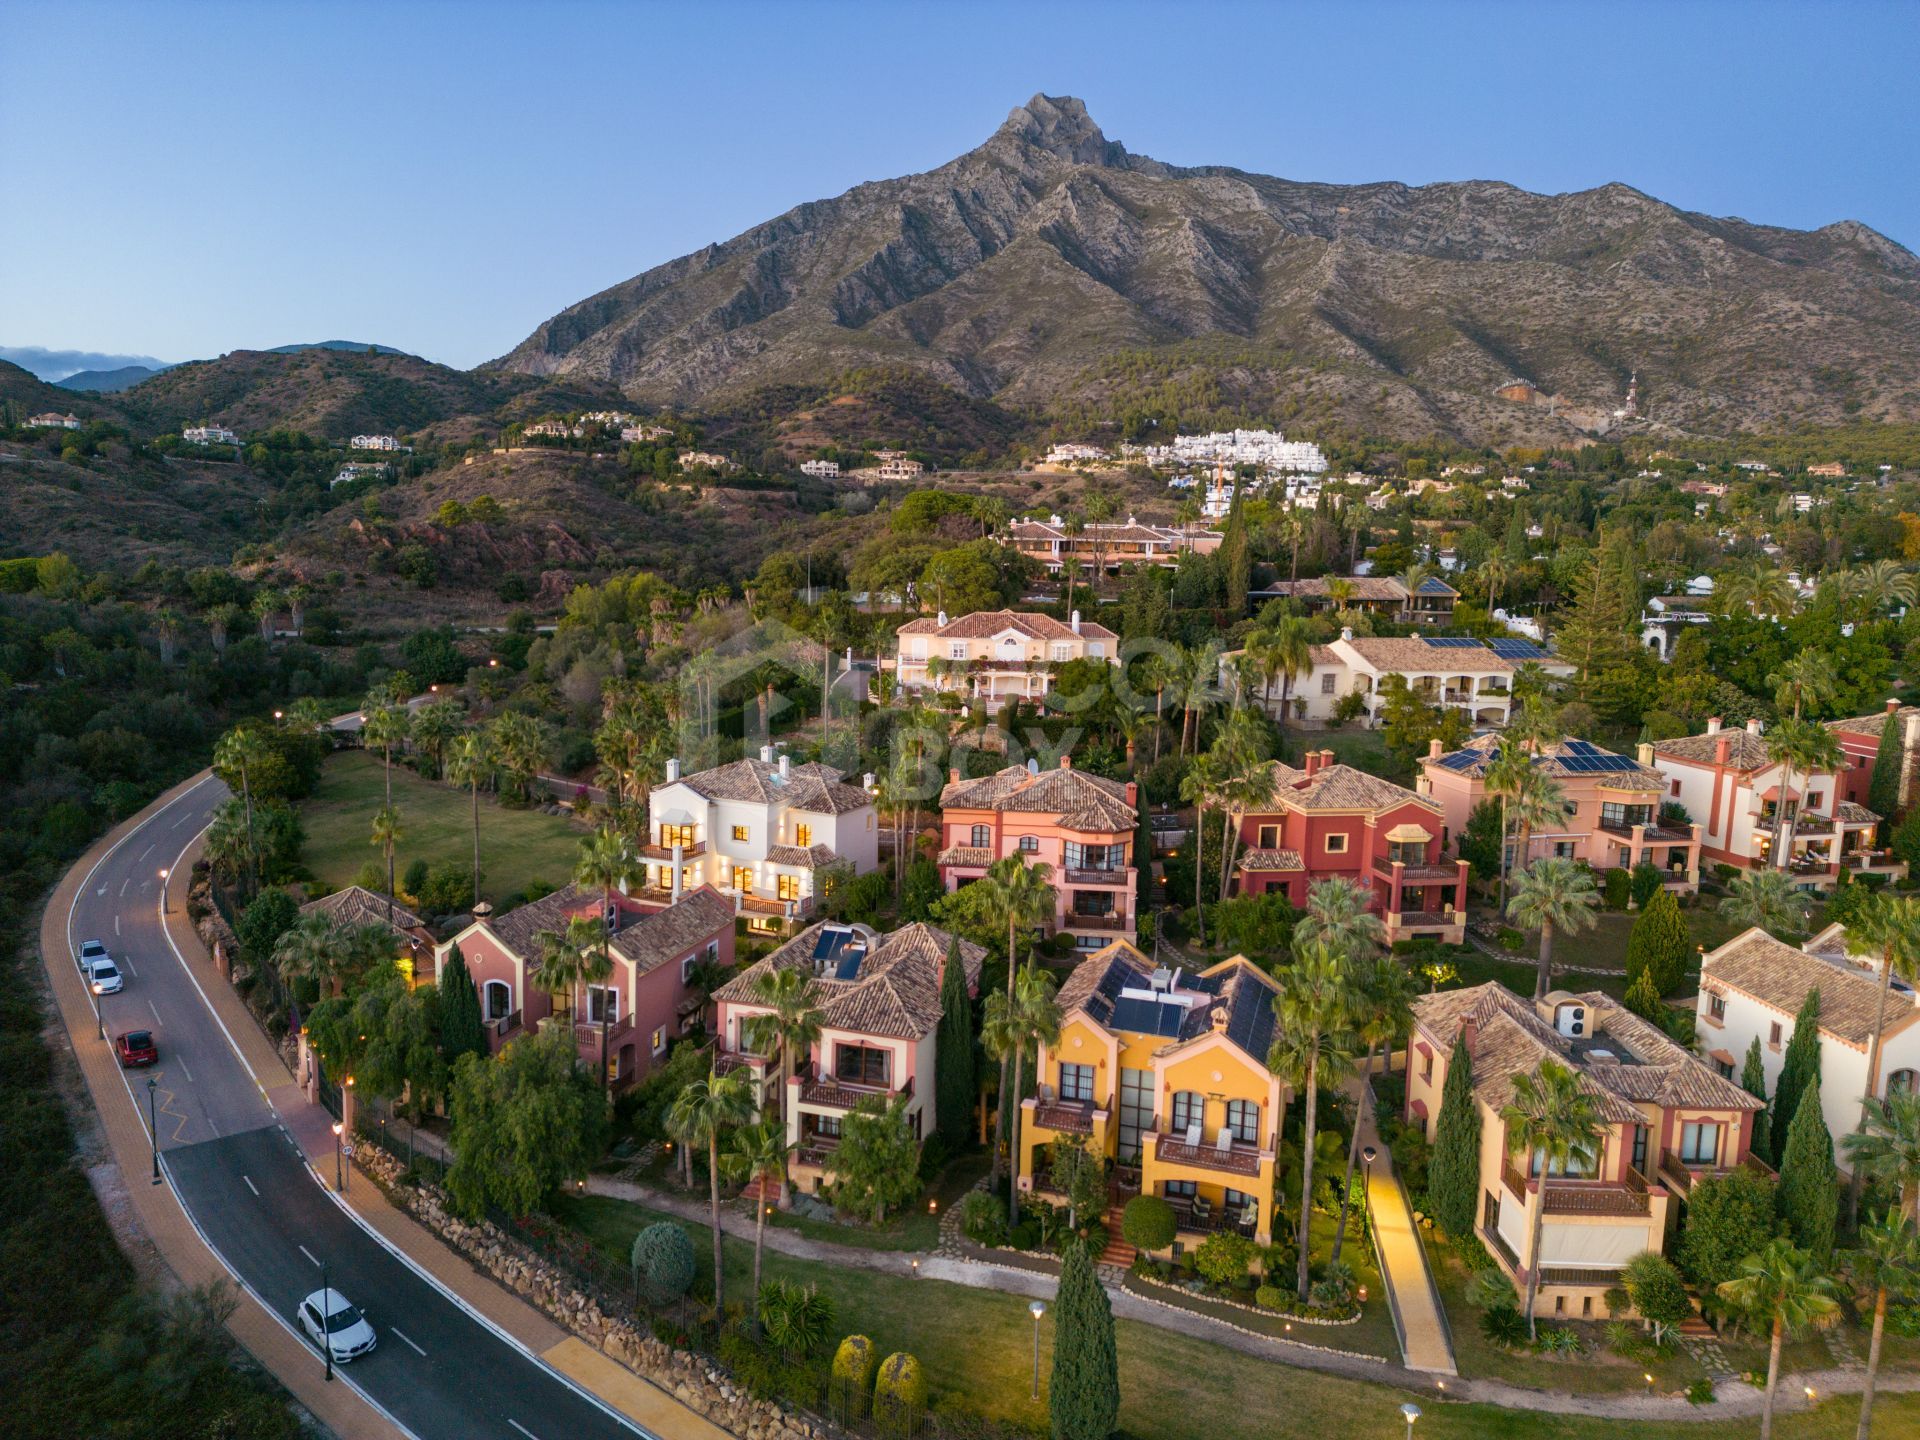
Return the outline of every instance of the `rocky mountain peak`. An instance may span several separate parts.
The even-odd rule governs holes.
[[[1014,108],[993,138],[1012,140],[1072,163],[1125,168],[1130,158],[1123,144],[1108,140],[1081,100],[1072,96],[1053,97],[1037,93],[1025,104]]]

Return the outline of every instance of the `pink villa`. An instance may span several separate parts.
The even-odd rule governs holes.
[[[953,891],[982,877],[991,864],[1010,855],[1049,865],[1058,900],[1049,932],[1071,934],[1077,949],[1091,953],[1117,938],[1134,935],[1136,870],[1132,852],[1138,818],[1136,786],[1075,771],[1063,755],[1056,770],[1011,766],[980,779],[963,780],[956,769],[940,795],[944,847],[937,861],[946,890]]]
[[[1618,755],[1583,740],[1565,738],[1537,750],[1532,765],[1558,783],[1568,806],[1565,822],[1531,834],[1531,856],[1509,855],[1512,866],[1543,855],[1586,861],[1595,870],[1636,868],[1643,860],[1661,872],[1665,888],[1682,894],[1698,891],[1702,838],[1699,824],[1661,824],[1659,810],[1670,794],[1667,779],[1654,767],[1651,746],[1641,745],[1638,759]],[[1420,793],[1441,806],[1447,834],[1457,840],[1474,808],[1487,798],[1486,775],[1503,745],[1499,736],[1480,736],[1454,752],[1443,754],[1434,740],[1417,783]]]
[[[643,1077],[695,1015],[698,1003],[686,984],[693,965],[703,961],[730,968],[734,958],[735,917],[733,900],[704,884],[666,905],[614,894],[612,907],[614,975],[606,985],[576,985],[570,1006],[580,1058],[591,1066],[606,1062],[615,1089]],[[468,925],[437,949],[436,960],[443,961],[457,945],[478,993],[491,1048],[495,1051],[554,1016],[554,998],[536,986],[542,932],[562,932],[574,916],[601,916],[605,902],[600,890],[573,885],[496,917],[481,905]],[[601,1054],[603,1014],[606,1018],[606,1056]]]
[[[1898,726],[1900,767],[1896,782],[1896,813],[1903,813],[1912,800],[1916,780],[1920,778],[1920,707],[1902,706],[1897,699],[1889,699],[1881,712],[1825,722],[1846,756],[1842,772],[1836,777],[1841,800],[1866,806],[1877,765],[1879,749],[1885,725]]]
[[[791,1069],[785,1111],[788,1142],[795,1147],[788,1173],[803,1190],[818,1193],[828,1181],[845,1114],[865,1101],[903,1102],[915,1136],[930,1135],[937,1124],[936,1060],[945,967],[954,936],[918,921],[883,936],[864,925],[817,922],[731,980],[714,995],[719,1009],[717,1071],[746,1070],[753,1080],[757,1102],[763,1107],[775,1098],[781,1076],[777,1047],[753,1035],[753,1021],[770,1013],[755,993],[763,976],[792,968],[806,975],[823,1018],[820,1037]],[[984,948],[969,941],[957,942],[968,995],[977,993]]]

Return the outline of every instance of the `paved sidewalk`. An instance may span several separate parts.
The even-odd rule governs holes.
[[[1405,1193],[1394,1172],[1390,1152],[1376,1130],[1371,1087],[1355,1081],[1351,1088],[1359,1103],[1359,1143],[1377,1151],[1367,1179],[1368,1202],[1385,1282],[1402,1331],[1403,1360],[1410,1370],[1455,1377],[1458,1369],[1424,1251]]]

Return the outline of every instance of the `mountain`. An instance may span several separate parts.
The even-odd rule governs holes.
[[[128,365],[108,370],[83,370],[68,375],[55,382],[63,388],[82,392],[111,393],[126,390],[159,373],[161,369],[142,365]]]
[[[10,407],[21,416],[53,411],[78,414],[83,419],[122,417],[107,414],[112,402],[83,399],[75,393],[41,379],[22,366],[0,359],[0,407]]]
[[[403,355],[409,353],[396,348],[363,342],[355,342],[340,340],[330,340],[319,342],[290,344],[271,348],[267,353],[292,354],[310,350],[326,350],[393,355]]]
[[[311,347],[285,351],[235,351],[214,360],[187,362],[164,371],[118,396],[121,407],[136,423],[156,433],[203,421],[224,423],[244,435],[278,426],[301,429],[317,437],[341,440],[358,433],[414,434],[442,424],[468,434],[478,421],[493,428],[503,421],[618,402],[620,398],[607,384],[569,378],[552,380],[515,374],[464,372],[397,352],[369,354],[363,349]]]
[[[1079,100],[1035,95],[979,147],[928,173],[861,185],[649,271],[560,312],[487,370],[612,383],[633,399],[712,408],[745,391],[874,366],[908,366],[972,397],[1112,417],[1119,408],[1172,393],[1210,395],[1233,413],[1488,439],[1529,431],[1603,427],[1637,372],[1642,413],[1672,427],[1722,433],[1851,420],[1920,420],[1920,258],[1853,220],[1806,232],[1684,212],[1622,184],[1545,196],[1495,182],[1333,185],[1152,161],[1105,137]],[[1496,398],[1516,378],[1561,406]]]
[[[0,346],[0,360],[19,366],[45,381],[60,382],[80,372],[117,370],[134,366],[156,371],[165,368],[168,363],[148,356],[117,355],[73,350],[52,350],[37,346],[21,347]]]

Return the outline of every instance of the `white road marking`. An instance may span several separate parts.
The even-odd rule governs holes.
[[[181,815],[169,828],[177,828],[193,816],[190,811]]]
[[[243,1174],[242,1179],[252,1193],[259,1199],[260,1193],[255,1185],[251,1180],[250,1176]]]
[[[321,1263],[303,1244],[296,1246],[306,1258],[317,1267],[321,1267]]]
[[[150,844],[137,858],[139,862],[144,862],[152,851],[154,847],[153,844]]]
[[[530,1440],[539,1440],[539,1438],[523,1426],[516,1420],[509,1418],[508,1422],[512,1427]]]
[[[153,1001],[149,999],[149,1009],[153,1013],[156,1024],[163,1024]]]
[[[123,884],[119,893],[120,897],[124,898],[126,894],[127,890],[131,883],[131,876],[122,882]]]
[[[424,1359],[426,1353],[417,1343],[413,1341],[396,1327],[390,1327],[390,1332],[411,1348]]]
[[[104,896],[107,892],[107,886],[103,883],[96,891],[96,896]]]
[[[178,1062],[181,1070],[185,1075],[189,1083],[193,1083],[193,1078],[184,1061],[183,1060]]]
[[[222,1133],[216,1122],[209,1116],[206,1121],[207,1124],[217,1139]]]
[[[129,957],[123,957],[118,963],[125,966],[128,972],[136,978],[138,978],[138,972]],[[117,923],[118,917],[115,918]]]
[[[114,919],[114,929],[117,937],[121,934],[121,916],[116,912]]]

